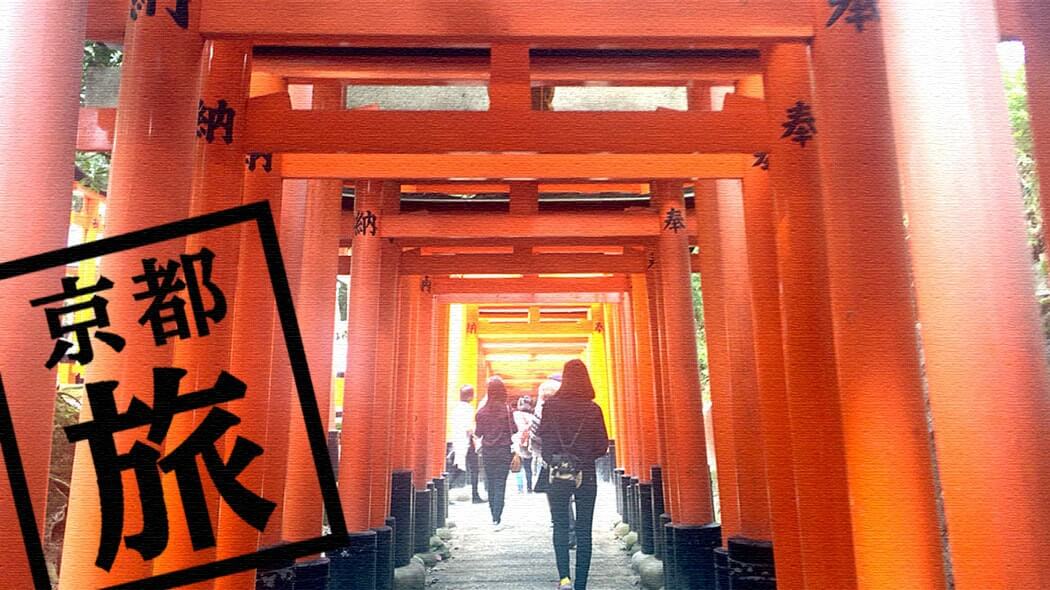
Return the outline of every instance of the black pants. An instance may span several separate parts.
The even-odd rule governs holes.
[[[571,522],[572,518],[571,503],[575,500],[576,565],[574,585],[575,590],[585,590],[592,553],[592,524],[597,488],[596,473],[592,470],[586,470],[584,474],[583,482],[579,488],[574,487],[574,482],[554,481],[547,492],[553,526],[553,542],[559,578],[570,577],[570,560],[569,551]]]
[[[471,444],[468,448],[466,459],[466,470],[472,489],[472,499],[479,499],[480,497],[478,490],[480,470],[478,455]]]
[[[533,489],[533,474],[532,470],[533,458],[522,458],[522,468],[524,472],[526,490],[531,493]]]
[[[503,448],[488,447],[483,449],[481,458],[484,463],[489,506],[493,522],[500,523],[504,505],[506,487],[512,454],[509,447]]]

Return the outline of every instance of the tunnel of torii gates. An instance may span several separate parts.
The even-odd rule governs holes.
[[[779,588],[1050,589],[1050,429],[1046,369],[995,44],[1006,38],[1025,41],[1032,128],[1039,156],[1050,151],[1050,19],[1038,0],[900,0],[878,3],[878,20],[864,16],[874,2],[679,0],[674,2],[515,0],[500,3],[320,2],[163,1],[131,21],[125,1],[7,0],[0,6],[0,149],[8,156],[0,178],[0,257],[9,260],[65,246],[70,203],[69,162],[74,150],[113,151],[104,233],[111,235],[267,199],[277,221],[316,391],[331,391],[333,280],[341,272],[350,274],[348,355],[338,481],[357,587],[389,588],[390,568],[405,562],[405,531],[426,532],[443,513],[444,430],[447,394],[498,369],[485,355],[584,355],[614,438],[620,509],[667,565],[667,588],[703,588],[733,538],[771,542]],[[118,408],[150,389],[149,366],[204,367],[226,358],[233,374],[272,370],[259,345],[273,323],[245,265],[217,257],[213,273],[237,282],[229,333],[128,356],[99,351],[85,374],[121,374]],[[23,298],[0,285],[2,372],[11,411],[38,520],[44,510],[56,375],[28,358],[53,344],[37,317],[9,303]],[[256,432],[265,440],[265,470],[244,472],[241,483],[282,497],[275,522],[261,535],[219,507],[216,559],[318,535],[323,515],[304,441]],[[152,562],[123,547],[111,573],[95,567],[99,498],[84,448],[77,448],[60,580],[62,589],[96,588],[200,563],[174,520],[168,549]],[[346,84],[486,85],[490,105],[482,112],[346,110],[341,95]],[[589,84],[687,87],[688,111],[547,112],[543,88]],[[83,39],[122,43],[125,54],[117,109],[79,108],[77,98]],[[5,588],[32,586],[7,477],[0,484],[0,540],[11,553],[0,565]],[[702,274],[714,436],[704,430],[689,273]],[[237,113],[229,135],[211,142],[197,137],[199,106],[221,101]],[[508,194],[492,211],[471,204],[411,206],[402,193]],[[287,383],[270,382],[268,433],[296,421]],[[713,439],[721,511],[715,525],[707,446]],[[201,587],[252,588],[254,572],[201,583]],[[132,276],[138,261],[118,257],[102,263],[106,274]],[[22,282],[50,293],[58,278],[42,271]],[[110,301],[110,317],[133,316],[132,302]],[[629,196],[555,202],[545,194]],[[126,531],[135,530],[138,505],[128,496]],[[354,236],[356,213],[375,221]],[[764,544],[737,542],[754,559]],[[318,396],[322,416],[329,415],[329,396]],[[414,514],[399,502],[414,495]]]

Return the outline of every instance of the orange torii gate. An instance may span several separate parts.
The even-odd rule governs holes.
[[[1005,37],[1025,40],[1033,131],[1039,156],[1048,152],[1050,81],[1045,10],[1036,0],[897,1],[879,4],[880,19],[856,21],[843,3],[803,0],[610,2],[520,1],[484,9],[453,3],[275,2],[266,16],[236,0],[189,1],[184,24],[159,16],[129,21],[126,1],[7,0],[0,21],[16,23],[30,47],[0,65],[0,120],[0,148],[17,160],[0,179],[1,257],[7,261],[65,245],[72,149],[115,150],[105,229],[110,236],[259,199],[272,203],[321,409],[330,386],[332,286],[340,242],[352,241],[348,370],[339,479],[349,547],[331,570],[362,588],[389,588],[392,568],[412,552],[390,528],[425,538],[441,516],[445,396],[449,301],[494,302],[601,301],[610,371],[623,514],[665,562],[668,589],[705,587],[737,549],[774,555],[780,588],[948,588],[1037,588],[1050,586],[1043,549],[1049,536],[1046,369],[1031,292],[1019,206],[1004,206],[1017,191],[994,44]],[[288,435],[292,377],[244,345],[245,333],[259,337],[267,356],[280,356],[272,312],[246,323],[255,297],[245,254],[217,270],[234,279],[233,332],[148,354],[99,354],[86,375],[121,374],[120,408],[147,384],[152,366],[198,366],[217,358],[267,376],[268,420],[253,437],[267,441],[266,467],[241,481],[282,499],[275,525],[259,535],[216,506],[217,546],[195,553],[182,536],[155,562],[123,550],[110,573],[94,566],[99,505],[89,455],[78,448],[59,587],[95,589],[319,534],[323,515],[302,465],[303,442]],[[622,113],[539,112],[530,105],[530,87],[600,80],[691,86],[688,112]],[[488,82],[489,111],[473,113],[346,111],[340,88],[347,81],[450,81]],[[53,400],[48,394],[7,394],[38,521],[45,504]],[[39,318],[5,305],[0,364],[7,392],[51,392],[56,376],[23,359],[50,341],[39,334]],[[486,47],[488,56],[455,63],[316,60],[253,52],[256,47],[343,44],[373,47]],[[84,37],[124,42],[123,82],[117,109],[80,109],[72,96]],[[399,201],[407,186],[508,184],[508,213],[402,213]],[[640,211],[543,212],[540,184],[648,185],[649,205]],[[695,346],[690,276],[694,269],[703,277],[721,517],[714,520]],[[198,103],[222,99],[239,113],[229,142],[194,142]],[[612,45],[625,50],[615,61],[530,56],[530,48],[593,49]],[[0,541],[21,544],[11,487],[0,480]],[[484,270],[517,274],[601,272],[613,277],[566,279],[448,279]],[[643,69],[629,55],[640,49],[713,51]],[[25,560],[0,562],[0,576],[13,587],[33,586]],[[736,87],[724,110],[711,112],[699,89],[718,83]],[[242,572],[198,587],[250,588],[255,576]],[[104,272],[131,276],[138,261],[127,255],[107,261]],[[354,183],[354,212],[339,210],[344,180]],[[128,303],[113,302],[112,318],[138,316]],[[131,497],[128,530],[141,526],[138,502]],[[541,253],[548,246],[592,248],[569,255]],[[43,272],[32,283],[47,292],[57,279]],[[371,229],[356,227],[358,213],[375,215]],[[469,248],[510,246],[511,252],[479,254]],[[25,299],[0,285],[4,303]],[[426,256],[425,248],[450,248],[448,256]],[[230,237],[225,251],[245,251]]]

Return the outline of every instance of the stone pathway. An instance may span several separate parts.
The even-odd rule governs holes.
[[[451,560],[439,563],[428,572],[428,588],[434,590],[550,590],[557,587],[557,573],[552,545],[549,508],[545,494],[518,495],[513,477],[508,482],[507,500],[503,518],[504,529],[500,531],[493,531],[488,504],[469,504],[469,491],[462,497],[463,489],[449,491],[452,498],[466,498],[467,502],[454,502],[450,507],[449,520],[457,524],[453,531]],[[620,519],[615,508],[615,489],[609,484],[599,484],[598,498],[594,517],[593,552],[588,590],[633,590],[639,586],[621,542],[613,537],[611,526]]]

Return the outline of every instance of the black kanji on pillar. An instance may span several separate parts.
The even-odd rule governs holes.
[[[272,171],[272,153],[265,153],[253,152],[248,154],[247,155],[245,161],[249,171],[256,171],[258,160],[263,159],[262,169],[268,173]]]
[[[215,108],[206,106],[203,100],[199,100],[198,119],[198,127],[196,134],[198,138],[203,138],[209,143],[213,143],[215,136],[215,131],[220,129],[224,130],[223,141],[227,144],[231,144],[233,140],[235,109],[229,107],[226,100],[219,99]]]
[[[656,262],[656,257],[654,252],[650,251],[647,258],[647,270],[651,269],[655,266]]]
[[[829,28],[841,19],[843,15],[848,13],[844,21],[856,27],[857,31],[863,32],[865,24],[870,21],[878,21],[879,19],[877,0],[828,0],[829,5],[834,9],[826,24],[826,28]]]
[[[817,132],[815,125],[815,119],[812,113],[811,106],[799,99],[794,105],[786,110],[788,120],[781,125],[786,129],[780,138],[786,138],[790,137],[792,141],[799,143],[801,147],[805,147],[806,142],[810,141]]]
[[[377,226],[378,218],[370,209],[362,212],[357,212],[355,215],[354,236],[369,234],[375,236],[377,232]]]
[[[425,275],[420,283],[420,288],[422,292],[428,293],[432,293],[432,281],[429,276],[430,275]]]
[[[189,4],[190,0],[176,0],[176,4],[174,9],[170,8],[165,9],[176,25],[183,29],[188,29],[189,23]],[[137,20],[141,13],[148,17],[153,17],[156,13],[157,0],[131,0],[129,15],[132,20]]]
[[[752,165],[752,167],[758,167],[764,170],[769,170],[769,153],[760,151],[753,154],[756,159],[755,160]]]
[[[664,220],[663,230],[671,230],[678,234],[678,231],[686,228],[686,224],[683,213],[676,208],[671,208],[667,213]]]

